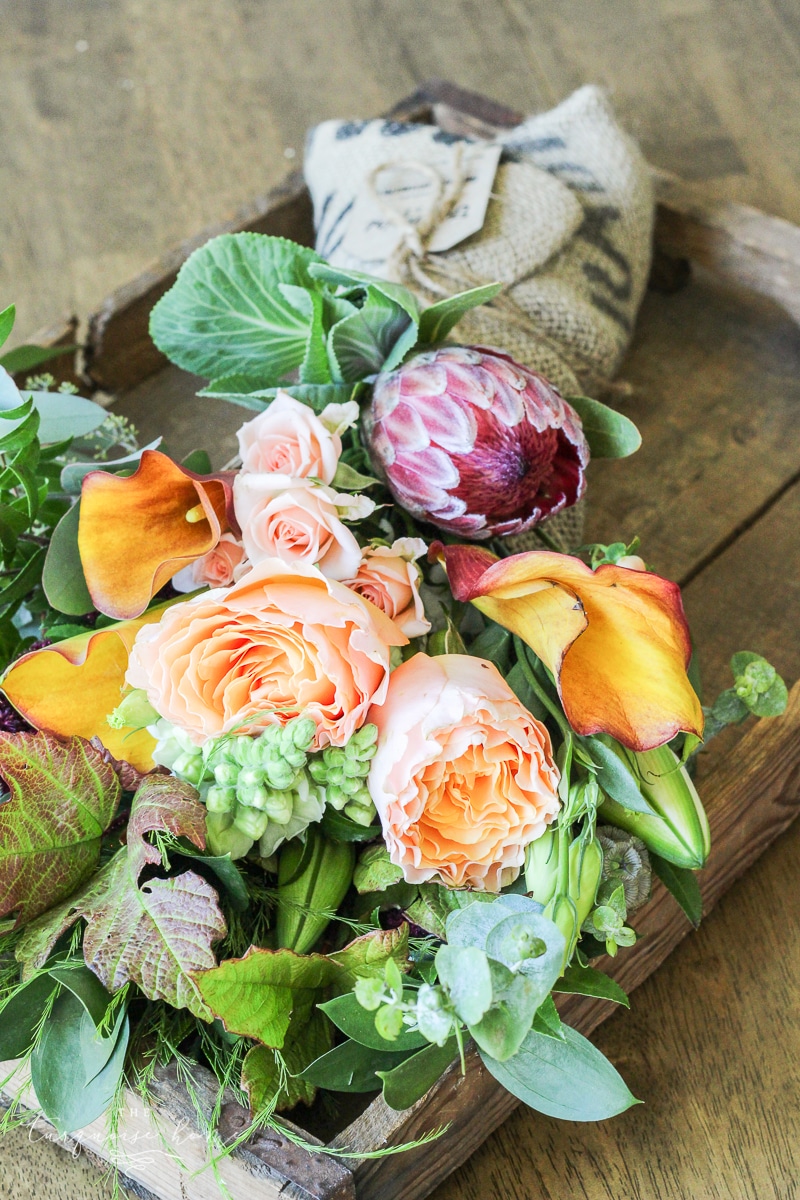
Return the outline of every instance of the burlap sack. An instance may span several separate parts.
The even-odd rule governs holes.
[[[506,286],[496,303],[471,311],[456,328],[459,342],[497,346],[550,379],[566,395],[595,391],[612,377],[628,344],[649,271],[654,200],[649,171],[639,149],[618,125],[603,90],[587,85],[548,112],[536,115],[495,139],[503,147],[482,229],[448,250],[407,259],[404,281],[426,303],[483,282],[502,281]],[[304,172],[313,199],[318,251],[335,265],[391,277],[389,270],[358,257],[358,240],[350,226],[356,199],[382,164],[440,161],[443,143],[469,142],[431,127],[377,120],[362,122],[327,121],[310,132]],[[547,531],[563,545],[575,546],[581,539],[581,505],[549,521]]]

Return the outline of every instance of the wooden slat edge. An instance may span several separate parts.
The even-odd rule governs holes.
[[[281,184],[222,222],[210,226],[173,248],[132,281],[115,291],[90,318],[86,357],[87,372],[95,385],[113,393],[133,387],[164,366],[166,361],[149,340],[148,316],[157,299],[171,286],[181,264],[195,248],[221,233],[248,230],[293,237],[308,244],[313,239],[310,199],[299,172],[294,172]],[[703,199],[701,190],[690,187],[677,178],[654,170],[659,199],[656,239],[659,249],[672,256],[693,259],[719,274],[778,300],[795,319],[800,319],[800,228],[744,206]],[[476,136],[489,136],[520,121],[523,114],[443,80],[430,80],[387,114],[397,120],[425,120],[429,115],[444,128]]]
[[[116,1155],[105,1115],[85,1128],[63,1137],[41,1116],[32,1124],[39,1134],[68,1150],[78,1146],[105,1163],[113,1162],[128,1186],[132,1182],[138,1191],[163,1200],[218,1200],[222,1193],[208,1162],[206,1135],[198,1127],[196,1112],[188,1096],[185,1080],[174,1063],[157,1069],[151,1087],[152,1106],[146,1106],[138,1095],[126,1090]],[[233,1196],[247,1195],[252,1200],[355,1200],[355,1183],[349,1166],[331,1155],[308,1152],[275,1130],[265,1129],[256,1134],[219,1162],[218,1177]],[[218,1128],[223,1142],[233,1141],[249,1123],[249,1113],[230,1096],[223,1105]],[[209,1070],[198,1066],[192,1069],[192,1089],[208,1120],[213,1110],[218,1085]],[[7,1104],[23,1086],[22,1105],[35,1112],[36,1104],[27,1073],[20,1072],[21,1078],[12,1080],[0,1102]],[[309,1143],[318,1140],[287,1120],[287,1127]],[[8,1077],[14,1064],[0,1062],[0,1078]]]
[[[313,229],[310,198],[299,172],[293,172],[285,181],[226,219],[209,226],[174,247],[135,278],[113,292],[91,316],[85,353],[87,371],[94,384],[109,392],[126,391],[166,365],[168,360],[156,349],[149,336],[149,315],[155,303],[172,285],[181,266],[193,251],[211,238],[221,234],[249,231],[287,237],[307,243]]]
[[[469,1052],[466,1077],[455,1063],[427,1095],[404,1114],[392,1111],[379,1098],[337,1138],[335,1144],[356,1150],[377,1149],[388,1144],[410,1141],[435,1128],[450,1123],[446,1143],[437,1148],[436,1143],[392,1160],[364,1160],[355,1167],[358,1200],[414,1200],[425,1195],[469,1156],[519,1103],[485,1071],[473,1046]],[[755,724],[702,788],[712,830],[712,853],[700,879],[706,913],[720,897],[788,826],[800,812],[800,682],[791,691],[789,708],[781,719]],[[672,897],[657,883],[651,903],[637,915],[635,924],[642,940],[615,960],[603,960],[600,964],[629,992],[645,980],[666,958],[691,929]],[[571,995],[558,1005],[567,1022],[587,1035],[615,1010],[613,1004]]]

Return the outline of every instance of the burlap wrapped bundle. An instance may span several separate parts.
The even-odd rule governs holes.
[[[494,139],[502,150],[482,228],[445,251],[431,250],[437,222],[457,200],[460,183],[433,214],[429,229],[421,227],[384,260],[359,254],[358,230],[351,226],[359,194],[373,189],[377,173],[384,168],[424,169],[427,164],[442,163],[443,146],[453,146],[455,154],[475,154],[480,144],[442,132],[436,127],[378,120],[361,122],[327,121],[309,133],[304,172],[314,204],[317,250],[335,265],[403,281],[425,304],[478,284],[499,281],[506,285],[496,300],[467,314],[457,327],[458,342],[496,346],[549,379],[566,395],[596,391],[612,379],[629,342],[649,272],[654,202],[650,173],[639,149],[617,123],[604,91],[589,85],[575,92],[556,108],[530,118]],[[582,517],[580,504],[548,522],[548,532],[566,547],[581,541]]]

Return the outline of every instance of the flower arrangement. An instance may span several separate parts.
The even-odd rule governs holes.
[[[546,521],[582,498],[590,456],[625,457],[640,444],[634,425],[594,399],[561,396],[545,379],[493,348],[456,345],[447,339],[463,314],[497,294],[486,286],[420,309],[404,287],[331,267],[313,252],[282,239],[243,233],[216,238],[193,254],[151,316],[154,341],[177,365],[210,378],[204,393],[248,408],[235,465],[215,471],[204,450],[179,463],[158,443],[139,449],[130,430],[91,402],[0,377],[0,537],[4,572],[0,642],[5,663],[0,766],[0,1059],[28,1069],[38,1105],[61,1133],[80,1128],[118,1102],[125,1081],[145,1094],[158,1064],[204,1062],[249,1105],[256,1126],[322,1092],[381,1092],[390,1107],[410,1107],[474,1039],[487,1070],[532,1108],[576,1120],[607,1119],[636,1102],[611,1063],[560,1018],[554,996],[576,992],[627,1004],[624,991],[592,962],[635,943],[634,919],[656,872],[696,923],[701,903],[695,875],[709,853],[709,826],[691,776],[699,741],[735,721],[782,712],[787,691],[772,667],[753,652],[733,655],[733,686],[708,708],[701,707],[679,587],[649,570],[634,543],[563,548]],[[513,553],[508,537],[534,531],[539,548]],[[24,1118],[19,1096],[1,1124]],[[11,329],[12,309],[0,315],[0,334]]]

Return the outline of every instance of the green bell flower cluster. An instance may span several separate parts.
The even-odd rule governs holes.
[[[366,784],[371,762],[377,748],[378,731],[376,725],[365,725],[355,733],[345,747],[329,747],[309,760],[308,770],[314,782],[324,787],[327,804],[346,815],[357,824],[369,826],[377,814]]]
[[[269,859],[281,843],[294,837],[321,819],[328,804],[362,826],[370,826],[376,814],[365,782],[377,747],[377,726],[362,726],[344,747],[329,747],[320,752],[310,752],[317,727],[311,718],[297,717],[284,726],[270,725],[257,736],[223,735],[197,747],[184,731],[160,719],[154,730],[159,741],[153,759],[196,788],[206,806],[209,846],[216,855],[230,853],[233,858],[244,857],[257,841],[261,857]]]

